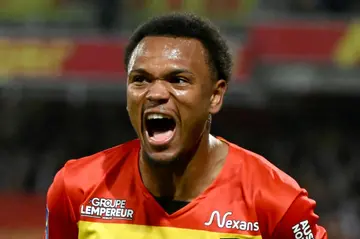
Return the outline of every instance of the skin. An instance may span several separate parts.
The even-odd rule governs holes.
[[[141,152],[139,161],[140,171],[144,184],[154,196],[166,196],[175,200],[190,201],[203,192],[212,182],[221,170],[228,151],[228,145],[216,138],[210,135],[210,127],[209,116],[218,113],[221,108],[227,87],[227,83],[223,79],[215,80],[207,62],[207,53],[201,42],[195,39],[166,37],[145,37],[133,51],[128,68],[127,91],[127,107],[131,123],[141,142]],[[149,111],[158,111],[171,115],[176,121],[176,129],[174,139],[168,144],[160,147],[150,144],[146,136],[144,114]]]

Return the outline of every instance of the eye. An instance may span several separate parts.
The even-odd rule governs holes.
[[[140,75],[137,75],[132,77],[132,82],[137,83],[143,83],[149,80],[144,76]]]
[[[170,78],[169,81],[170,83],[177,84],[184,84],[188,83],[188,79],[185,78],[180,76],[174,76]]]

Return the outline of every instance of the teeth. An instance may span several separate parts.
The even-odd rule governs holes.
[[[147,115],[147,119],[149,120],[156,119],[170,119],[172,118],[168,116],[163,114],[154,113],[152,114]]]

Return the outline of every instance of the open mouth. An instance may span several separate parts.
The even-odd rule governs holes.
[[[150,143],[160,145],[168,143],[173,137],[175,132],[176,127],[176,123],[174,119],[171,117],[167,115],[155,113],[152,113],[147,115],[145,121],[145,127]]]

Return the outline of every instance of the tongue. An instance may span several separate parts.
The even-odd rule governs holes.
[[[171,138],[173,134],[173,130],[167,130],[169,131],[161,132],[154,132],[152,137],[150,138],[154,141],[159,142],[157,143],[165,142]]]

